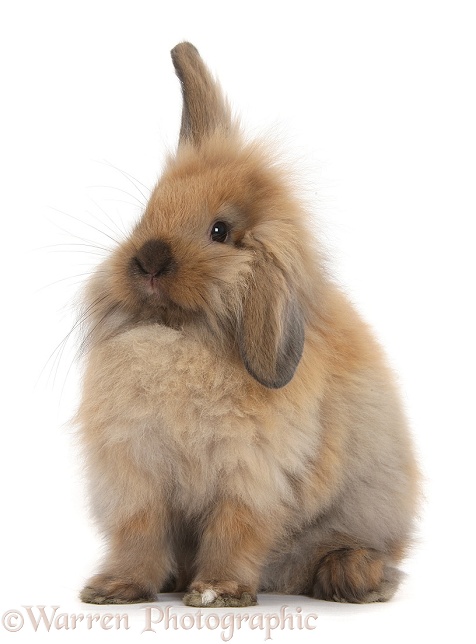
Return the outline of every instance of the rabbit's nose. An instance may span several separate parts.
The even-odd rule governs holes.
[[[147,241],[139,250],[133,260],[140,272],[151,277],[157,277],[163,274],[171,272],[175,264],[172,251],[170,245],[162,240],[157,239]]]

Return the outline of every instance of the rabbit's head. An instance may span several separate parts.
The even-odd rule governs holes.
[[[310,293],[315,291],[319,277],[302,208],[293,195],[283,169],[274,162],[262,144],[244,142],[218,85],[205,66],[196,49],[190,43],[182,43],[171,51],[174,65],[182,86],[183,108],[179,143],[176,154],[170,158],[141,218],[127,242],[118,247],[106,263],[108,304],[139,322],[153,321],[181,329],[192,326],[203,331],[239,355],[248,372],[267,388],[278,388],[287,384],[293,376],[303,353],[307,320],[314,305]]]

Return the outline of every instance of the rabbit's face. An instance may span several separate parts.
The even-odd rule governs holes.
[[[257,195],[257,185],[264,180],[248,163],[241,163],[234,149],[233,158],[198,162],[192,151],[173,161],[154,190],[144,214],[127,243],[118,248],[112,259],[112,288],[114,297],[136,316],[156,317],[160,320],[180,325],[194,317],[228,318],[239,305],[243,284],[258,254],[265,251],[264,231],[260,232],[268,207],[262,196]]]

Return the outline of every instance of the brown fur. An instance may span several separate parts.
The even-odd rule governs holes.
[[[117,247],[91,280],[86,291],[84,308],[86,359],[82,399],[77,418],[87,466],[93,512],[108,542],[108,552],[99,574],[90,580],[80,597],[90,603],[113,603],[151,600],[163,589],[188,590],[184,601],[193,606],[241,606],[255,603],[257,591],[300,593],[342,601],[380,601],[392,597],[400,575],[394,568],[409,545],[418,494],[418,472],[399,399],[382,351],[347,299],[327,276],[309,228],[306,213],[282,169],[261,143],[244,143],[219,90],[194,48],[185,42],[173,50],[173,60],[183,88],[184,106],[180,141],[129,240]],[[225,222],[229,232],[223,244],[210,239],[210,229],[216,221]]]
[[[378,589],[383,579],[384,564],[382,555],[370,549],[362,548],[350,549],[333,550],[319,560],[317,567],[316,582],[314,588],[314,596],[323,599],[340,601],[341,599],[357,602],[363,601],[368,594]]]

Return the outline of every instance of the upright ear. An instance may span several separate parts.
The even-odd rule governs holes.
[[[181,42],[170,52],[177,76],[181,82],[183,99],[183,108],[179,144],[187,142],[191,143],[198,147],[203,139],[212,134],[218,129],[226,132],[231,129],[231,116],[229,108],[222,94],[220,87],[208,70],[195,47],[187,42]]]
[[[238,339],[240,355],[247,370],[258,382],[269,388],[281,388],[290,382],[301,359],[304,343],[304,324],[303,313],[295,295],[291,291],[283,275],[271,262],[265,262],[255,267],[245,295],[238,332]]]

